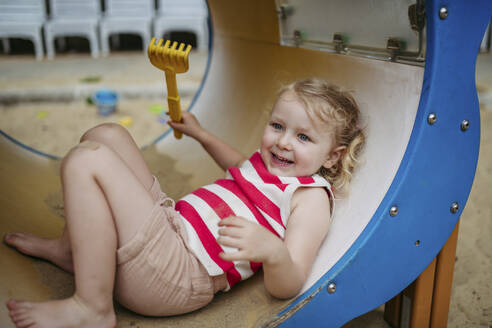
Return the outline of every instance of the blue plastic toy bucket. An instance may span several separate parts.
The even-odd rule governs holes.
[[[93,96],[93,102],[97,105],[99,114],[103,116],[108,116],[116,110],[116,105],[118,101],[118,96],[116,92],[112,90],[106,89],[101,89],[96,92]]]

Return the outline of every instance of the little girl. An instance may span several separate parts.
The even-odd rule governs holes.
[[[25,254],[46,259],[75,275],[75,294],[68,299],[38,303],[10,300],[7,304],[13,322],[19,327],[116,327],[116,319],[113,307],[113,295],[123,305],[140,314],[154,316],[173,315],[195,310],[208,304],[218,291],[225,291],[263,267],[265,288],[276,298],[290,298],[298,293],[305,282],[319,248],[329,229],[334,197],[333,193],[346,189],[364,141],[364,136],[359,126],[359,111],[353,97],[321,79],[308,79],[293,83],[281,90],[263,134],[260,147],[249,159],[204,129],[192,114],[185,112],[181,123],[169,122],[170,126],[197,140],[218,164],[228,172],[227,176],[184,197],[176,203],[165,195],[145,164],[138,148],[125,129],[116,124],[104,124],[85,132],[80,144],[71,150],[61,163],[61,175],[67,223],[62,236],[57,239],[46,239],[23,233],[7,234],[4,242]]]

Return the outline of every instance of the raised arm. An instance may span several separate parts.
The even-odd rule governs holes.
[[[168,121],[168,123],[172,128],[180,131],[198,141],[214,160],[224,171],[233,166],[238,166],[246,159],[243,154],[202,127],[194,115],[188,112],[182,112],[182,122],[177,123],[177,122]]]

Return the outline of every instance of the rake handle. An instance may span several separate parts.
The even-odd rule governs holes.
[[[168,98],[167,96],[170,117],[173,122],[181,122],[182,119],[180,102],[180,98],[178,94],[176,79],[176,75],[174,71],[165,70],[165,73]],[[181,139],[183,133],[174,129],[174,135],[177,139]]]

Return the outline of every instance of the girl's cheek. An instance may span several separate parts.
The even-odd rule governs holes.
[[[267,131],[269,132],[265,134],[264,139],[266,143],[272,143],[274,141],[275,137],[275,133],[272,131]]]
[[[302,143],[304,144],[298,143],[297,152],[300,155],[306,157],[311,157],[314,155],[313,152],[308,144]]]

